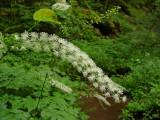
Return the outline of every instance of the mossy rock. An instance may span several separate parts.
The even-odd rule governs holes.
[[[113,21],[109,21],[109,27],[113,29],[116,27]]]
[[[92,29],[94,30],[94,34],[97,36],[102,36],[102,35],[99,29],[97,28]]]
[[[85,18],[89,20],[97,21],[98,18],[99,20],[99,13],[90,9],[82,9],[82,13],[84,17]]]

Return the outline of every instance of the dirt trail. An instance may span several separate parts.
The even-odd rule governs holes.
[[[111,104],[111,106],[107,106],[103,103],[102,103],[106,109],[106,110],[103,108],[98,99],[94,98],[83,98],[80,100],[85,102],[85,104],[83,105],[81,105],[83,111],[86,112],[87,115],[91,117],[90,118],[89,120],[122,120],[117,117],[121,114],[121,109],[124,109],[126,104],[128,103],[116,103],[112,100],[114,99],[107,99]]]

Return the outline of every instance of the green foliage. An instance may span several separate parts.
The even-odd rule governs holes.
[[[73,107],[78,96],[78,94],[76,93],[69,94],[67,95],[66,93],[62,92],[56,88],[52,88],[50,84],[47,82],[44,89],[43,93],[43,97],[39,104],[38,111],[37,108],[38,99],[40,96],[40,92],[43,82],[46,73],[50,73],[51,69],[46,66],[33,67],[28,71],[23,68],[17,64],[12,67],[4,63],[5,64],[1,64],[0,68],[1,78],[2,78],[0,82],[1,84],[0,89],[1,97],[0,95],[1,101],[1,109],[3,109],[0,113],[1,118],[6,119],[14,119],[18,120],[22,118],[26,118],[26,119],[34,117],[41,119],[41,118],[46,119],[55,119],[53,120],[67,119],[69,118],[74,120],[79,118],[76,118],[76,114],[81,114],[79,108],[77,108]],[[54,73],[53,79],[59,80],[68,84],[73,85],[74,83],[70,81],[68,77],[60,77],[58,74]],[[85,117],[85,115],[81,115],[83,116],[78,116],[81,117]],[[57,116],[57,118],[54,117]]]
[[[83,90],[87,87],[85,83],[79,81],[78,75],[66,74],[66,71],[70,71],[72,69],[71,65],[66,65],[65,70],[64,67],[64,62],[60,60],[53,57],[52,53],[43,53],[45,52],[36,53],[30,50],[24,52],[10,51],[0,62],[0,100],[1,98],[0,105],[0,118],[5,120],[12,119],[10,120],[31,119],[39,119],[37,120],[44,119],[49,120],[51,119],[56,120],[67,119],[76,120],[80,119],[84,120],[88,119],[84,112],[81,112],[81,110],[78,106],[77,102],[76,102],[79,97],[79,93],[78,90]],[[47,73],[54,79],[72,88],[74,92],[70,94],[64,92],[57,88],[53,86],[49,83],[49,79],[47,77],[47,82],[45,83],[44,88],[42,92],[42,98],[40,98],[42,87]],[[5,43],[9,46],[11,45],[10,41],[12,41],[12,37],[5,37]],[[61,69],[60,65],[63,66],[62,72]],[[39,97],[40,99],[39,106],[38,103]],[[6,52],[2,50],[2,54]]]
[[[142,0],[133,0],[135,1],[129,0],[129,3],[133,6],[137,8],[145,8],[145,7],[149,9],[153,9],[152,8],[154,4],[155,0],[144,0],[146,1]]]
[[[88,40],[93,41],[97,39],[97,36],[94,35],[93,27],[90,23],[89,25],[88,22],[86,18],[85,19],[84,15],[79,7],[75,8],[70,8],[64,11],[60,11],[54,10],[55,12],[62,24],[60,27],[60,31],[58,33],[59,36],[69,39],[73,40],[74,39],[84,39]]]
[[[123,86],[127,89],[126,93],[129,97],[130,101],[120,116],[124,120],[133,120],[137,118],[141,118],[145,120],[160,119],[160,85],[159,87],[160,81],[160,61],[159,48],[160,44],[159,37],[159,4],[160,6],[159,0],[109,0],[103,0],[99,1],[95,0],[83,0],[79,1],[75,0],[69,0],[71,7],[65,11],[56,10],[52,11],[46,8],[50,8],[57,0],[46,0],[42,1],[36,0],[33,3],[33,0],[1,0],[0,15],[0,31],[7,33],[24,32],[22,31],[27,30],[34,24],[33,15],[36,12],[34,18],[41,22],[32,30],[37,31],[46,31],[49,33],[55,33],[62,37],[66,38],[86,52],[96,63],[100,67],[114,80]],[[41,51],[36,53],[30,49],[24,52],[10,51],[0,60],[0,119],[6,120],[35,119],[39,120],[43,119],[64,120],[74,120],[78,119],[87,120],[88,118],[79,108],[76,100],[79,98],[79,91],[88,90],[84,78],[67,62],[65,62],[58,58],[54,57],[52,52],[46,53]],[[54,79],[73,89],[74,93],[68,94],[51,85],[47,81],[44,86],[43,95],[37,108],[38,101],[40,96],[43,83],[47,72]],[[14,44],[17,48],[21,45],[21,41],[15,42],[12,35],[11,37],[4,37],[5,48],[0,49],[0,56],[4,55],[10,46]],[[108,36],[115,38],[113,40],[107,36],[102,36],[99,29],[93,27],[93,23],[102,23],[109,28],[112,29]],[[109,18],[105,17],[109,14],[105,14],[107,10],[111,10],[115,6],[120,6],[122,12],[117,15],[112,14]],[[43,21],[50,21],[56,23],[59,21],[63,24],[58,25],[52,24]],[[95,28],[99,32],[95,34]],[[0,44],[2,44],[2,40],[0,37]],[[45,16],[49,14],[49,19]],[[42,9],[38,12],[35,11]]]
[[[159,114],[160,110],[160,100],[159,102],[160,96],[160,85],[159,87],[160,82],[160,78],[159,73],[160,73],[159,69],[160,65],[159,63],[159,59],[155,57],[146,56],[139,59],[136,66],[131,66],[131,68],[132,72],[122,78],[123,80],[122,84],[127,87],[128,91],[129,92],[130,92],[133,99],[127,106],[127,110],[123,110],[123,114],[120,116],[126,119],[133,119],[133,116],[144,116],[143,118],[144,120],[151,119],[156,119],[160,118]]]
[[[94,43],[81,41],[72,41],[84,51],[89,54],[89,55],[97,64],[100,67],[108,74],[113,77],[111,78],[123,86],[127,89],[127,95],[131,96],[131,100],[128,104],[126,109],[123,110],[123,114],[120,117],[126,120],[136,119],[137,117],[141,117],[145,120],[152,119],[157,119],[160,117],[159,114],[160,109],[159,105],[160,105],[159,101],[160,97],[159,95],[160,91],[159,87],[160,76],[159,69],[160,65],[159,56],[159,48],[152,46],[158,42],[155,37],[150,34],[147,42],[146,37],[148,33],[146,33],[139,31],[131,32],[125,35],[120,35],[115,39],[102,39]]]
[[[1,10],[0,15],[1,24],[0,22],[1,27],[0,30],[8,33],[21,32],[25,30],[25,29],[29,29],[33,23],[32,18],[33,14],[32,10],[36,8],[31,9],[22,2],[18,2],[12,1],[12,3],[8,2],[5,1],[4,4],[6,3],[7,4],[5,7],[5,4]],[[11,7],[6,7],[7,5]],[[28,22],[29,21],[31,22]]]

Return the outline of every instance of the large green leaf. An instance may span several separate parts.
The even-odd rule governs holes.
[[[49,9],[40,9],[40,10],[35,12],[33,17],[35,21],[36,20],[40,22],[41,21],[46,21],[53,22],[58,24],[62,24],[59,22],[58,23],[57,17],[54,11],[53,11]]]

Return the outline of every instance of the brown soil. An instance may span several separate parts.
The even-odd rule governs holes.
[[[91,117],[87,120],[122,120],[117,117],[121,114],[121,109],[124,109],[126,104],[128,103],[116,103],[112,100],[114,99],[106,99],[110,102],[111,106],[106,106],[102,101],[101,103],[99,101],[98,99],[94,98],[81,98],[80,101],[84,101],[86,103],[83,105],[81,105],[82,109],[82,111],[86,112],[87,115]],[[103,107],[101,104],[102,102],[103,105]],[[106,109],[103,108],[105,107]]]

